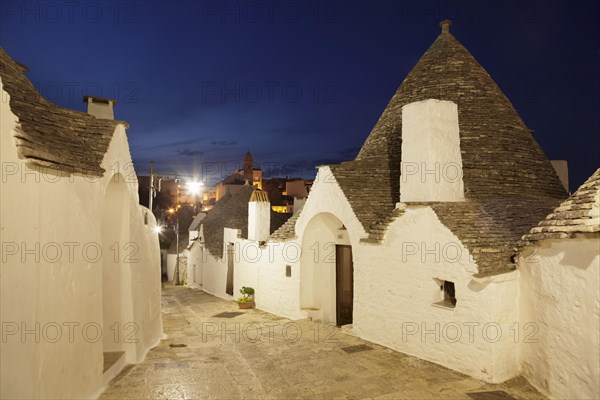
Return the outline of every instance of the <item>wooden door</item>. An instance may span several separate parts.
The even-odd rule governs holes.
[[[233,292],[234,262],[234,246],[232,242],[227,245],[227,270],[226,289],[226,293],[233,296]]]
[[[352,250],[351,246],[343,245],[336,245],[336,320],[338,326],[344,325],[352,323],[353,309],[353,271]]]

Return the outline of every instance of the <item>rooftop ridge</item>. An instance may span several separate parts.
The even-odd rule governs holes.
[[[569,239],[588,234],[600,235],[600,168],[598,168],[571,196],[557,207],[543,220],[535,227],[522,237],[523,242],[533,242],[545,239]]]

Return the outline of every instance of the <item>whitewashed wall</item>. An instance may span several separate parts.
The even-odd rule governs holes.
[[[102,224],[105,193],[113,174],[120,173],[126,186],[129,199],[127,204],[131,225],[126,233],[127,243],[118,243],[118,259],[123,267],[121,273],[122,322],[131,322],[128,329],[120,325],[118,340],[126,351],[128,363],[141,361],[147,351],[162,338],[162,323],[160,317],[160,273],[158,241],[153,229],[156,223],[152,215],[148,214],[148,225],[144,224],[144,209],[138,206],[137,185],[124,129],[121,125],[117,127],[102,165],[108,172],[104,178],[81,177],[58,177],[51,170],[33,171],[18,158],[13,135],[18,118],[10,111],[8,94],[3,89],[0,104],[0,151],[3,176],[0,191],[1,208],[2,256],[0,303],[3,332],[7,335],[0,345],[0,398],[96,398],[103,389],[103,335],[98,335],[95,327],[101,327],[104,335],[114,334],[103,326],[102,272],[104,257],[115,257],[116,249],[110,254],[96,253],[107,245],[102,243]],[[131,339],[137,339],[139,343],[125,343],[124,334]],[[31,333],[22,335],[27,328]]]
[[[361,245],[355,259],[355,288],[354,331],[364,338],[408,354],[434,362],[489,382],[501,382],[518,374],[516,347],[510,327],[518,322],[517,297],[518,293],[517,276],[515,272],[485,279],[474,279],[472,274],[477,270],[468,251],[460,242],[439,220],[430,207],[412,207],[390,226],[382,246]],[[444,308],[433,304],[444,299],[440,284],[443,280],[454,282],[457,302],[455,308]]]
[[[324,166],[319,169],[309,196],[306,201],[296,224],[296,233],[301,243],[302,249],[302,258],[300,268],[300,306],[314,319],[326,323],[336,323],[336,283],[335,244],[352,245],[354,263],[356,260],[356,248],[361,237],[365,237],[366,233],[351,208],[329,167]],[[338,230],[343,225],[347,231]]]
[[[260,289],[256,297],[257,307],[266,311],[292,319],[299,319],[306,318],[306,313],[300,309],[300,267],[301,247],[297,239],[283,243],[277,242],[267,242],[263,254],[263,260],[268,260],[268,262],[260,261],[258,271],[258,283],[257,285]],[[291,277],[286,277],[286,265],[289,265],[291,269]]]
[[[542,392],[554,398],[600,398],[600,346],[598,328],[600,324],[600,281],[599,240],[595,239],[546,240],[539,242],[538,246],[524,249],[519,261],[521,295],[520,302],[522,327],[528,324],[528,335],[520,342],[520,353],[523,375]]]
[[[257,308],[292,319],[306,318],[305,314],[301,312],[299,305],[299,269],[300,247],[298,243],[294,241],[285,243],[269,242],[260,247],[258,242],[240,238],[236,229],[224,228],[224,247],[229,243],[234,243],[234,296],[226,295],[227,261],[227,251],[222,259],[213,256],[206,248],[199,244],[195,244],[190,250],[188,265],[197,267],[197,280],[190,279],[188,285],[192,287],[196,287],[221,298],[234,301],[241,296],[239,292],[242,286],[249,286],[255,289],[255,299]],[[285,274],[286,265],[290,265],[292,276],[287,278]]]
[[[390,225],[384,241],[381,245],[370,245],[359,242],[366,235],[328,167],[321,167],[314,185],[296,225],[296,232],[302,241],[303,250],[315,242],[327,242],[334,239],[322,237],[328,225],[320,222],[320,227],[312,227],[312,222],[327,214],[332,215],[347,228],[349,242],[352,246],[354,266],[354,316],[352,332],[363,338],[411,355],[432,361],[489,382],[501,382],[518,374],[517,347],[511,327],[518,322],[517,298],[518,294],[517,273],[512,273],[485,279],[474,279],[477,268],[468,251],[460,242],[440,221],[430,207],[410,207],[405,214]],[[446,309],[432,305],[442,299],[443,294],[436,279],[455,282],[458,302],[455,309]],[[306,266],[311,269],[313,251],[303,253],[302,274]],[[322,290],[322,297],[328,297],[327,288],[313,286],[306,290]],[[439,332],[439,338],[433,333],[422,336],[423,328]],[[326,311],[322,317],[324,322],[332,322]],[[460,327],[460,339],[455,341],[456,327]],[[301,282],[301,298],[305,295],[304,282]],[[308,298],[320,297],[313,293],[307,293]],[[311,234],[312,230],[320,232],[320,236]],[[309,272],[307,278],[312,279]]]

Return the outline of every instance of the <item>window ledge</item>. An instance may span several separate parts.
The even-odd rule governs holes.
[[[432,306],[445,309],[451,310],[455,309],[456,305],[452,305],[450,302],[442,301],[441,302],[433,303],[432,302]]]

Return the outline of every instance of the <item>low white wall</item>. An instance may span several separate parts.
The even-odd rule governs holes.
[[[227,275],[227,250],[222,259],[214,256],[199,244],[195,244],[190,250],[189,265],[196,265],[197,271],[197,281],[190,280],[188,286],[197,287],[221,298],[234,301],[241,296],[239,290],[244,286],[249,286],[255,289],[255,299],[257,308],[292,319],[304,318],[305,314],[301,312],[299,305],[299,269],[300,247],[298,243],[294,241],[285,243],[269,242],[260,247],[258,242],[244,239],[238,237],[238,230],[225,228],[224,233],[224,246],[232,242],[234,246],[234,288],[233,297],[225,292]],[[290,265],[292,277],[285,277],[286,265]]]
[[[177,256],[178,255],[174,254],[167,253],[166,260],[166,264],[167,280],[169,281],[173,281],[175,276],[175,272],[177,261]]]
[[[138,205],[137,185],[124,129],[119,125],[116,129],[108,151],[102,163],[108,174],[102,178],[57,176],[52,170],[32,170],[18,157],[13,136],[17,118],[10,110],[8,94],[1,89],[0,114],[0,152],[2,169],[0,222],[2,235],[2,267],[0,271],[0,312],[4,338],[0,344],[0,398],[96,398],[103,389],[103,336],[117,334],[116,341],[121,342],[130,362],[140,361],[147,350],[162,338],[162,323],[160,317],[160,272],[157,236],[152,230],[156,223],[150,213],[147,226],[143,218],[143,210]],[[102,224],[105,192],[114,173],[124,177],[129,195],[128,208],[131,221],[126,243],[119,243],[109,255],[102,251]],[[122,325],[113,330],[103,325],[103,257],[117,258],[122,266]]]
[[[300,264],[301,248],[298,241],[294,240],[283,243],[277,242],[268,242],[264,248],[263,255],[258,270],[258,281],[257,285],[260,290],[256,297],[257,307],[266,311],[292,319],[301,319],[307,316],[300,308]],[[291,276],[286,276],[286,267],[288,264],[290,268]]]
[[[516,348],[510,326],[518,321],[516,302],[518,286],[515,273],[482,280],[472,279],[476,267],[468,251],[452,233],[440,223],[434,212],[428,207],[412,207],[389,227],[384,243],[380,246],[360,245],[355,253],[355,287],[354,332],[366,339],[405,353],[434,362],[489,382],[501,382],[518,374]],[[434,304],[444,299],[440,284],[444,280],[454,283],[457,302],[454,308],[441,307]]]
[[[518,322],[517,298],[518,294],[517,272],[484,279],[473,279],[477,267],[468,251],[460,242],[439,220],[434,211],[427,207],[409,207],[405,214],[390,225],[382,245],[370,245],[359,242],[366,234],[328,167],[321,167],[309,196],[296,225],[296,233],[303,240],[318,237],[310,235],[311,230],[318,230],[319,226],[311,228],[312,222],[324,215],[331,214],[346,227],[353,253],[354,269],[354,298],[353,333],[363,338],[411,355],[432,361],[489,382],[500,382],[518,375],[517,345],[511,328]],[[444,297],[439,285],[442,280],[454,282],[458,303],[454,309],[443,308],[432,305]],[[304,271],[306,265],[303,261],[300,268]],[[303,251],[308,243],[302,243]],[[455,341],[458,332],[461,337]],[[313,285],[312,290],[319,290]]]
[[[528,335],[520,343],[520,355],[523,375],[542,392],[554,398],[600,399],[600,345],[598,329],[600,325],[600,300],[599,296],[600,280],[599,244],[597,238],[586,239],[546,240],[539,242],[538,246],[524,249],[521,255],[519,264],[521,293],[520,304],[522,326],[528,325]]]

